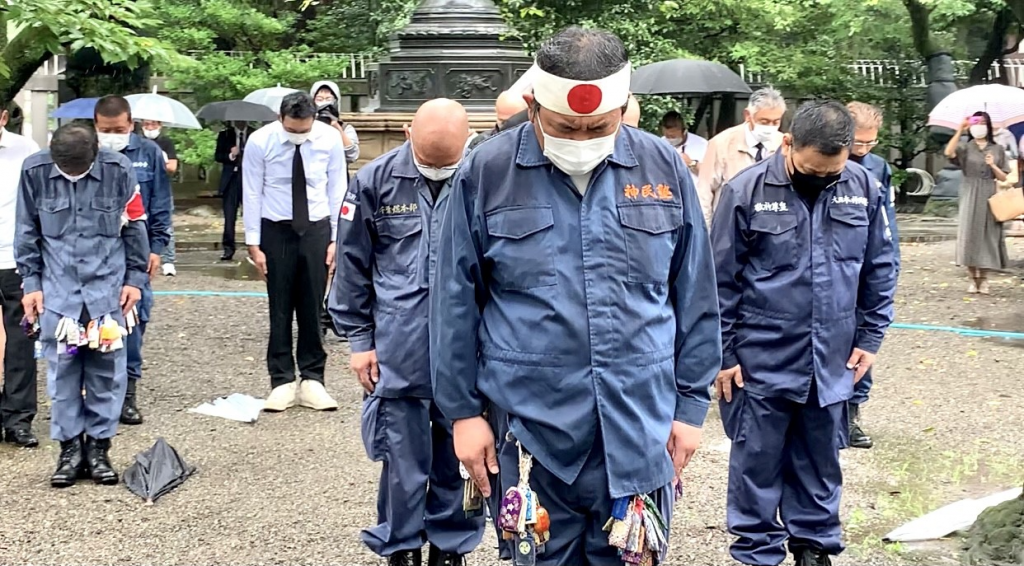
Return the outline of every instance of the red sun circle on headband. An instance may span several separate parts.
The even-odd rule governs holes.
[[[571,89],[567,95],[567,102],[570,109],[579,114],[589,114],[596,110],[601,104],[603,96],[601,89],[595,85],[589,84],[579,84]]]

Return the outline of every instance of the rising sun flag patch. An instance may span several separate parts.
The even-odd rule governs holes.
[[[139,186],[137,185],[134,190],[132,197],[129,200],[121,217],[122,222],[122,227],[126,225],[130,222],[143,220],[147,219],[144,205]]]

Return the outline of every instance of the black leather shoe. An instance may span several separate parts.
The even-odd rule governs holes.
[[[39,443],[38,440],[32,432],[28,429],[9,429],[4,431],[4,440],[8,443],[25,448],[32,448],[37,447]]]
[[[428,566],[465,566],[465,560],[464,556],[439,550],[431,544],[429,548],[428,557]]]
[[[89,469],[91,477],[95,483],[105,485],[114,485],[118,483],[118,475],[110,463],[108,453],[111,444],[110,439],[101,439],[87,438],[86,443],[86,459]]]
[[[57,467],[50,480],[51,486],[61,488],[73,486],[77,480],[88,476],[83,451],[83,446],[81,436],[61,442],[61,451]]]
[[[849,442],[851,447],[855,448],[870,449],[873,445],[873,441],[870,436],[864,432],[859,423],[859,405],[851,403],[849,406]]]
[[[794,554],[795,562],[796,566],[833,566],[829,555],[823,552],[818,552],[810,550],[804,550],[802,551],[796,551]]]
[[[421,550],[417,549],[415,550],[398,552],[388,557],[388,566],[422,566],[422,559]]]
[[[229,250],[225,249],[220,259],[222,261],[230,261],[232,260],[234,255],[234,251],[233,250]]]
[[[129,378],[128,380],[126,393],[120,416],[120,423],[127,425],[139,425],[143,423],[143,418],[136,406],[136,390],[137,380]]]

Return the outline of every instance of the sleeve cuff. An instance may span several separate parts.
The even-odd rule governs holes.
[[[865,331],[862,330],[858,332],[854,347],[872,354],[877,354],[881,346],[882,339],[873,335]]]
[[[708,403],[691,397],[678,396],[674,415],[674,420],[697,428],[702,428],[708,409]]]
[[[163,252],[165,248],[165,244],[161,242],[154,242],[150,241],[150,253],[159,255]]]
[[[23,278],[23,294],[38,292],[42,290],[41,285],[41,280],[39,276],[29,276]]]
[[[721,369],[723,370],[732,368],[739,365],[739,361],[737,357],[734,352],[730,351],[724,351],[722,358],[722,364]]]
[[[140,289],[143,289],[149,280],[148,274],[144,271],[128,271],[125,280],[125,285]]]
[[[246,231],[245,236],[245,242],[247,246],[259,246],[261,243],[261,233],[259,232]]]
[[[375,349],[375,343],[372,333],[359,336],[349,336],[350,351],[353,353],[362,353],[371,351]]]

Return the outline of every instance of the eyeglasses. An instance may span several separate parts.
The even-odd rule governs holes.
[[[872,148],[878,145],[880,143],[876,140],[868,142],[863,142],[855,141],[852,145],[859,147],[863,147]]]

